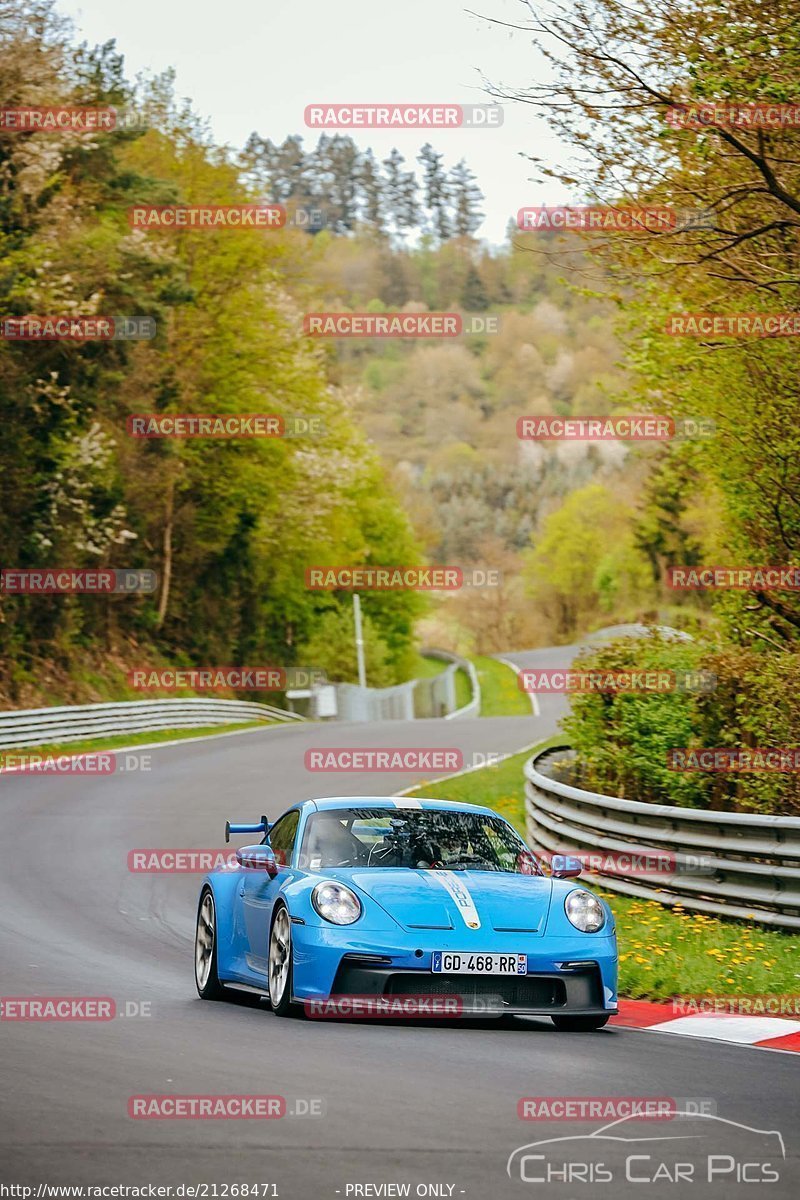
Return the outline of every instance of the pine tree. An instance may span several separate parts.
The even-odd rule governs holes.
[[[443,155],[436,153],[430,143],[422,147],[417,160],[423,167],[424,201],[430,215],[430,224],[439,241],[446,241],[452,233],[449,209],[450,196],[447,177],[442,165]]]
[[[357,176],[360,194],[360,215],[363,222],[379,233],[385,233],[385,218],[383,209],[384,199],[384,188],[379,166],[371,149],[367,149],[361,157]]]
[[[324,205],[328,211],[328,227],[335,232],[350,232],[354,227],[357,215],[356,201],[359,152],[351,136],[336,134],[332,138],[324,134],[320,137],[314,156],[318,192],[325,198]]]
[[[453,227],[455,235],[461,237],[470,237],[482,223],[485,214],[481,211],[480,206],[484,198],[475,181],[476,177],[468,167],[465,160],[461,159],[452,170],[450,174],[450,187],[454,210]]]
[[[385,169],[386,181],[385,187],[386,207],[391,218],[395,231],[402,235],[405,230],[418,227],[420,218],[420,212],[417,200],[417,182],[413,172],[406,172],[401,169],[406,161],[395,147],[383,164]]]

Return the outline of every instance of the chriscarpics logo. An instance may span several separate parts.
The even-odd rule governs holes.
[[[712,1195],[727,1195],[731,1185],[776,1183],[783,1178],[786,1166],[784,1141],[780,1131],[759,1129],[696,1110],[696,1106],[670,1114],[668,1134],[656,1128],[639,1113],[610,1122],[591,1133],[540,1139],[513,1150],[506,1165],[509,1178],[527,1185],[591,1184],[586,1196],[620,1196],[619,1185],[661,1186],[670,1189],[665,1194],[683,1197],[687,1195],[709,1196],[709,1185],[716,1185]]]

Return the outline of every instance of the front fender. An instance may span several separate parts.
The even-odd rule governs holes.
[[[243,931],[236,919],[238,890],[241,880],[241,868],[236,867],[208,873],[203,879],[198,898],[198,904],[205,888],[210,888],[213,894],[216,913],[217,968],[220,979],[230,978],[232,964],[244,957],[246,946],[243,940]]]

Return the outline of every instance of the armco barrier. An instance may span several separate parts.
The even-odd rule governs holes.
[[[357,685],[344,683],[336,684],[338,720],[363,722],[387,720],[410,720],[414,718],[414,706],[413,702],[414,680],[385,688],[363,688]]]
[[[386,688],[364,688],[351,684],[336,684],[338,719],[348,721],[411,720],[432,717],[451,719],[480,715],[480,689],[476,671],[472,663],[449,652],[437,649],[423,649],[423,656],[440,659],[448,664],[439,675],[409,681]],[[464,670],[470,678],[472,697],[469,703],[460,709],[455,710],[455,675],[458,669]]]
[[[668,850],[675,855],[675,873],[653,877],[585,872],[584,878],[606,889],[671,905],[679,902],[687,910],[743,918],[752,917],[765,924],[788,929],[800,929],[800,818],[698,810],[626,800],[586,791],[548,776],[541,769],[571,754],[568,746],[550,746],[534,755],[524,766],[528,842],[538,854],[602,852],[609,855]],[[693,861],[702,855],[705,874],[692,873]]]
[[[438,658],[448,662],[447,674],[452,688],[452,704],[455,705],[455,672],[460,669],[466,673],[470,681],[471,693],[471,700],[461,708],[444,713],[444,719],[457,719],[467,717],[476,717],[480,715],[481,699],[481,692],[477,672],[472,662],[448,651],[432,648],[422,650],[426,657]],[[428,681],[420,679],[417,683],[418,688],[422,686]],[[431,682],[435,683],[439,677],[435,677]]]
[[[46,708],[0,712],[0,748],[43,745],[121,734],[210,726],[253,721],[300,721],[304,718],[266,704],[234,700],[195,698],[170,698],[165,699]]]

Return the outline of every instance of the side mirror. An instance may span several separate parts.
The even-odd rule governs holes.
[[[520,852],[517,856],[516,863],[516,868],[518,873],[526,875],[541,875],[541,872],[536,862],[535,856],[529,851],[525,850]]]
[[[555,878],[563,879],[576,877],[580,875],[582,869],[582,865],[579,859],[575,857],[564,855],[553,855],[550,862],[551,876]]]
[[[279,866],[275,853],[269,845],[260,845],[248,846],[237,849],[236,854],[237,862],[245,869],[265,871],[272,879],[278,874]]]

